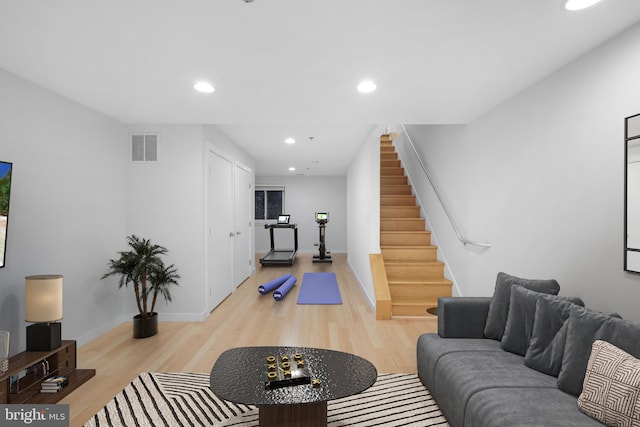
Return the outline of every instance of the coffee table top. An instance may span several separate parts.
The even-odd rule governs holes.
[[[376,367],[367,360],[352,354],[332,350],[301,347],[241,347],[228,350],[221,354],[211,370],[210,381],[211,390],[220,398],[237,403],[256,405],[277,405],[321,402],[344,397],[359,393],[367,389],[376,381],[377,375]],[[306,367],[310,370],[311,378],[317,378],[322,382],[316,388],[311,384],[301,384],[272,389],[268,389],[264,386],[267,381],[267,356],[302,354]]]

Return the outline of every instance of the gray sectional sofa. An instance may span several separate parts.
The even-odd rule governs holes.
[[[434,397],[452,427],[501,427],[534,426],[583,427],[604,425],[579,408],[578,403],[591,354],[592,346],[595,340],[607,341],[636,357],[640,357],[640,325],[620,319],[617,315],[605,314],[586,309],[579,298],[558,297],[559,285],[554,281],[531,281],[499,273],[493,298],[475,297],[440,298],[438,308],[438,333],[422,334],[417,343],[417,365],[418,375]],[[606,395],[597,397],[581,396],[587,409],[594,399],[609,400]],[[601,418],[611,416],[608,412],[601,410],[597,401],[594,411],[600,411]],[[640,412],[636,399],[636,415]]]

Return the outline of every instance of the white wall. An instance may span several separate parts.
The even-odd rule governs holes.
[[[205,292],[204,185],[205,145],[210,142],[227,150],[241,163],[255,170],[255,161],[213,126],[140,124],[126,126],[0,69],[0,159],[14,163],[6,265],[0,272],[0,328],[12,332],[11,354],[23,351],[25,346],[24,299],[24,277],[28,275],[57,273],[64,274],[64,305],[63,338],[76,339],[81,345],[130,318],[136,312],[132,289],[118,290],[116,278],[101,280],[108,260],[126,248],[126,236],[134,233],[169,248],[167,261],[176,265],[181,275],[181,286],[174,289],[172,304],[166,305],[162,300],[156,308],[165,320],[199,320],[206,316],[203,296]],[[159,159],[158,163],[138,164],[130,162],[129,135],[133,132],[160,133]]]
[[[291,214],[291,222],[298,225],[298,252],[303,253],[318,252],[318,246],[313,246],[319,242],[319,229],[315,219],[315,212],[329,212],[329,222],[325,230],[325,241],[327,250],[337,253],[345,253],[347,249],[347,176],[295,176],[256,176],[256,186],[267,185],[285,186],[285,213]],[[272,223],[276,221],[256,221],[255,228],[256,252],[262,255],[270,250],[269,230],[264,228],[264,223]],[[274,230],[275,248],[293,248],[293,232],[289,230]]]
[[[227,153],[236,160],[250,167],[255,171],[255,160],[241,148],[230,138],[223,133],[217,126],[211,125],[203,125],[202,128],[205,141],[211,143],[224,152]]]
[[[206,147],[209,142],[224,151],[240,162],[254,170],[255,161],[213,125],[137,124],[126,127],[130,133],[160,133],[158,163],[137,163],[127,162],[127,182],[126,201],[127,235],[136,234],[168,248],[167,262],[175,264],[181,276],[180,285],[172,290],[173,301],[167,305],[160,300],[155,310],[160,313],[160,320],[195,321],[202,320],[208,316],[206,305],[206,256],[205,211],[206,200],[205,187]],[[130,313],[136,313],[134,299],[130,298],[128,309]],[[123,235],[122,244],[124,249],[125,239]],[[123,143],[128,146],[128,140]]]
[[[383,128],[377,126],[362,143],[356,155],[349,165],[347,179],[348,177],[348,263],[363,289],[372,307],[375,307],[375,295],[369,258],[370,253],[380,253],[380,217],[379,213],[380,193],[380,137],[384,132]]]
[[[76,339],[82,344],[121,322],[125,295],[109,282],[100,280],[106,268],[106,262],[120,247],[120,238],[125,232],[125,164],[126,148],[120,143],[127,138],[125,128],[115,121],[0,69],[0,159],[14,163],[9,223],[6,267],[0,270],[0,328],[11,331],[11,354],[23,351],[25,347],[24,296],[24,276],[36,274],[63,274],[63,339]]]
[[[458,283],[469,281],[466,276],[469,252],[478,250],[468,246],[465,251],[459,251],[460,241],[445,212],[444,204],[452,217],[462,237],[471,240],[479,240],[477,236],[471,236],[468,232],[469,223],[468,212],[468,182],[469,178],[468,141],[466,137],[466,125],[426,125],[424,126],[408,126],[407,131],[429,173],[443,200],[439,200],[433,188],[429,183],[423,170],[404,133],[399,128],[399,136],[394,142],[413,190],[423,211],[422,215],[427,220],[427,227],[432,233],[430,242],[438,247],[438,259],[445,263],[445,276],[453,281],[452,295],[462,295]]]
[[[163,301],[158,302],[155,311],[160,312],[160,320],[200,320],[207,314],[203,297],[205,268],[204,251],[205,246],[204,203],[204,155],[202,126],[197,125],[175,125],[137,124],[126,127],[130,133],[160,133],[157,163],[136,163],[127,161],[126,190],[126,234],[121,236],[122,250],[126,249],[126,235],[134,234],[166,247],[169,251],[165,262],[175,264],[181,277],[179,286],[172,289],[173,301],[168,305]],[[137,313],[134,297],[131,292],[128,306],[131,313]],[[127,138],[121,143],[129,148],[129,142]]]
[[[466,150],[468,161],[465,190],[456,180],[452,190],[443,182],[442,187],[448,198],[461,211],[465,209],[463,200],[467,200],[466,219],[459,222],[473,239],[487,239],[493,246],[489,251],[476,253],[461,245],[447,249],[447,257],[456,263],[456,275],[463,295],[491,295],[499,271],[531,278],[556,278],[561,286],[561,294],[582,296],[588,306],[605,311],[615,311],[631,320],[640,321],[637,303],[640,299],[640,276],[623,272],[623,216],[624,118],[640,112],[640,86],[636,83],[640,70],[640,24],[629,30],[469,124],[465,135],[467,147],[447,153],[431,149],[432,141],[421,141],[421,149],[432,164],[442,161],[452,164]]]

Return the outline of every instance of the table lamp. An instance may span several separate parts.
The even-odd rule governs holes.
[[[61,325],[58,321],[62,319],[62,275],[37,275],[25,277],[25,320],[34,324],[27,326],[27,338],[26,351],[48,351],[61,347]]]

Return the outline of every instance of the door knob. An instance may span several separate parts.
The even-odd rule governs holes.
[[[235,233],[231,232],[229,234],[230,237],[234,237],[235,235]]]
[[[238,231],[237,230],[236,235],[241,235],[241,233],[242,232]]]

